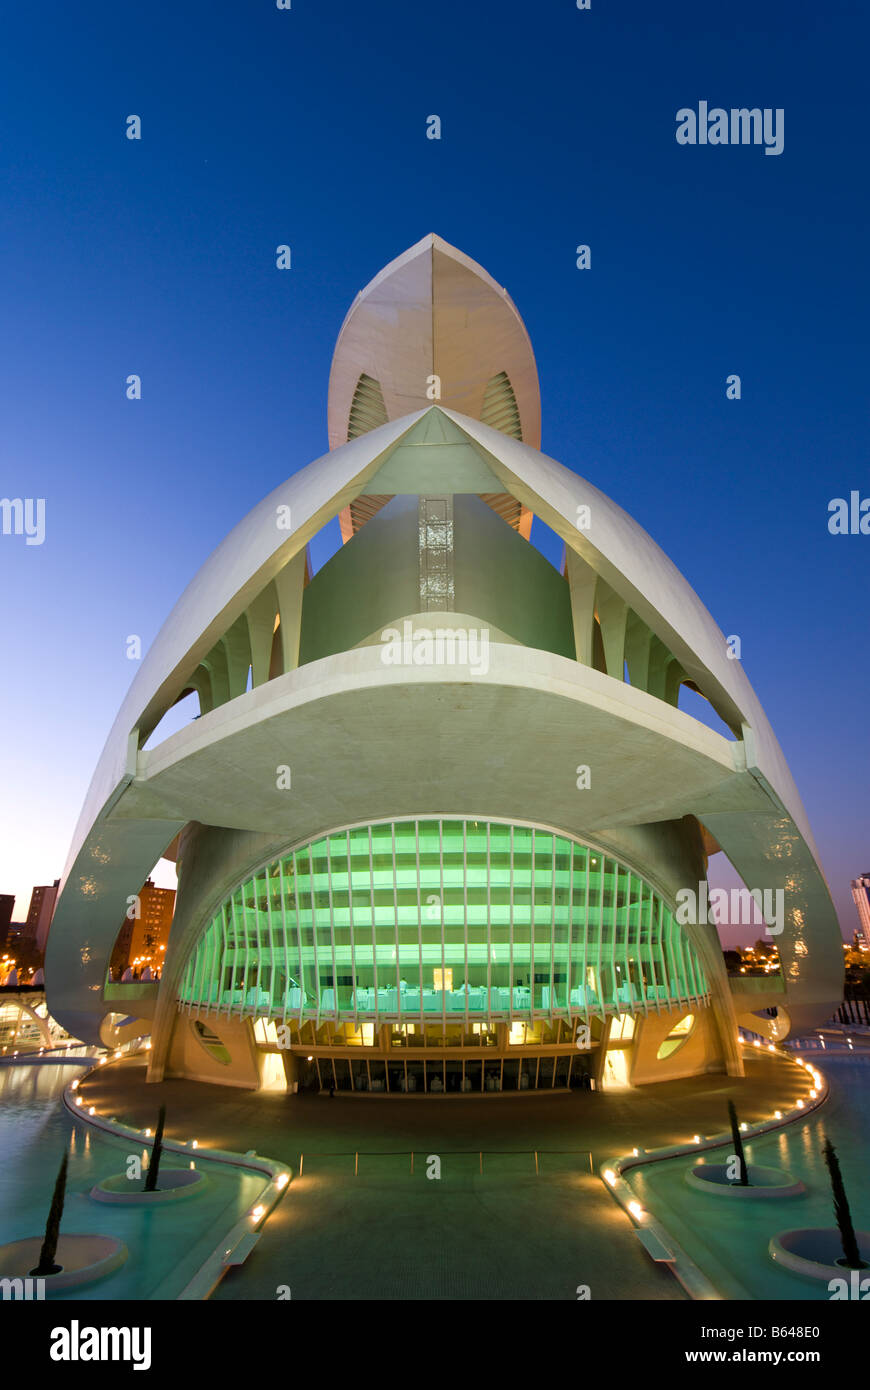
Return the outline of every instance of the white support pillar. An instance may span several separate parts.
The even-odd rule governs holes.
[[[566,552],[566,569],[570,592],[575,643],[576,661],[591,668],[593,662],[594,615],[598,578],[597,573],[568,546]]]

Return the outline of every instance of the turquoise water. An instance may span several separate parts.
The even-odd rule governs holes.
[[[98,1180],[125,1170],[127,1154],[143,1152],[126,1141],[108,1138],[72,1121],[61,1104],[61,1093],[70,1080],[87,1068],[85,1064],[40,1063],[0,1066],[0,1244],[42,1234],[60,1161],[66,1146],[70,1154],[62,1234],[97,1233],[121,1238],[129,1249],[128,1259],[119,1270],[93,1285],[54,1296],[52,1301],[175,1299],[236,1220],[243,1215],[264,1185],[265,1177],[197,1159],[197,1167],[208,1175],[209,1185],[201,1195],[167,1209],[123,1209],[93,1202],[87,1194]],[[190,1165],[168,1155],[162,1161],[169,1167]]]
[[[774,1264],[766,1253],[770,1236],[793,1227],[829,1227],[835,1224],[827,1169],[822,1156],[822,1144],[826,1133],[836,1147],[856,1229],[870,1230],[870,1183],[867,1176],[867,1157],[870,1146],[870,1056],[856,1052],[840,1056],[818,1052],[812,1059],[831,1086],[826,1103],[809,1119],[744,1145],[748,1162],[784,1168],[805,1182],[807,1192],[792,1198],[742,1203],[735,1211],[735,1200],[707,1196],[688,1187],[684,1173],[699,1161],[697,1156],[667,1160],[624,1175],[643,1206],[658,1218],[724,1297],[732,1299],[827,1301],[830,1296],[826,1282],[805,1279]],[[728,1149],[705,1151],[704,1161],[717,1162]]]

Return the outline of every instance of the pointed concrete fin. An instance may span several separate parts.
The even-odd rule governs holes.
[[[501,484],[484,459],[484,452],[457,423],[451,420],[437,407],[433,406],[401,439],[388,455],[378,470],[365,484],[364,494],[433,493],[497,493],[503,491]]]

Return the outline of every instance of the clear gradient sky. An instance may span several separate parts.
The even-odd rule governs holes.
[[[0,496],[46,498],[46,540],[40,547],[0,535],[0,892],[15,892],[17,920],[26,914],[31,885],[59,877],[88,781],[133,672],[125,638],[138,633],[147,648],[181,591],[223,536],[272,487],[326,450],[326,381],[337,332],[354,295],[390,258],[433,231],[481,262],[512,295],[531,334],[541,380],[544,450],[583,474],[625,507],[668,552],[726,633],[741,636],[744,665],[793,767],[847,936],[857,925],[848,880],[870,866],[867,806],[870,536],[830,536],[827,502],[856,488],[868,497],[866,7],[857,0],[739,0],[727,6],[599,0],[580,12],[574,0],[438,0],[293,0],[290,12],[267,0],[189,0],[128,6],[94,0],[85,7],[53,1],[7,9],[0,60],[0,274],[2,319]],[[785,150],[677,145],[675,114],[699,103],[785,109]],[[277,244],[292,245],[293,270],[275,269]],[[741,374],[742,400],[725,400],[727,374]],[[128,374],[142,376],[142,401],[124,398]],[[592,246],[592,270],[575,269],[577,244]],[[142,141],[125,139],[127,115],[142,117]],[[426,116],[441,115],[442,140],[426,140]]]

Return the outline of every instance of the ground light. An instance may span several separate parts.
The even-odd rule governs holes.
[[[614,1171],[609,1168],[605,1170],[603,1175],[609,1186],[613,1187],[616,1183],[616,1175]]]
[[[262,1219],[265,1213],[265,1208],[262,1204],[258,1204],[251,1212],[251,1218],[255,1225],[259,1223]]]
[[[280,1191],[286,1186],[289,1180],[288,1174],[282,1172],[276,1180],[276,1185]]]
[[[645,1214],[644,1210],[639,1202],[635,1200],[633,1200],[628,1203],[628,1210],[635,1219],[639,1221],[643,1218]]]

